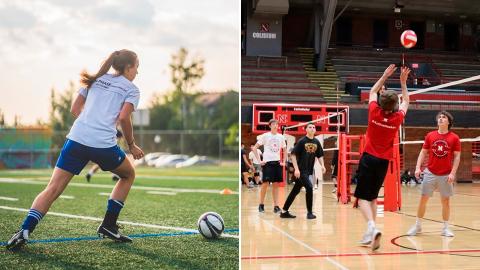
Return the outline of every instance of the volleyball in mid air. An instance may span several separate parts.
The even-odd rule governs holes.
[[[400,41],[402,45],[402,46],[408,49],[413,47],[415,46],[417,41],[417,37],[414,31],[410,30],[406,30],[401,34]]]

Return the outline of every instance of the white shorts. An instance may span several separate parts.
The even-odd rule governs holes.
[[[432,196],[435,189],[438,188],[439,191],[442,197],[449,197],[453,196],[453,183],[448,183],[448,175],[438,176],[434,174],[427,169],[425,169],[424,172],[423,180],[422,185],[422,195],[431,197]]]

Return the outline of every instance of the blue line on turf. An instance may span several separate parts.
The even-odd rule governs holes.
[[[49,239],[33,240],[29,240],[28,242],[29,244],[40,243],[51,243],[68,242],[96,240],[102,240],[102,238],[96,237],[79,237],[75,238],[59,238]],[[160,237],[167,237],[176,236],[189,235],[200,234],[197,232],[179,232],[177,233],[167,233],[145,234],[137,234],[129,235],[129,237],[134,238]],[[223,231],[227,233],[232,232],[237,232],[240,230],[236,229],[227,229]],[[6,246],[7,242],[0,242],[0,246]]]

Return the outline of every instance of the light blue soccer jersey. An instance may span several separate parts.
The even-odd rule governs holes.
[[[116,123],[123,104],[126,102],[133,104],[134,108],[137,108],[140,96],[139,89],[130,81],[123,76],[115,76],[111,74],[105,74],[95,81],[88,91],[84,88],[79,89],[79,94],[85,97],[88,97],[81,113],[74,123],[67,137],[69,139],[84,145],[97,148],[108,148],[117,145],[116,136]]]

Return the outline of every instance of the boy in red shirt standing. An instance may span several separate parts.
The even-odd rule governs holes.
[[[384,179],[387,172],[389,161],[393,156],[393,143],[395,137],[408,109],[409,99],[406,83],[410,70],[406,67],[401,68],[400,80],[402,91],[402,102],[398,108],[398,96],[394,91],[388,90],[382,93],[379,98],[380,104],[377,101],[377,94],[384,84],[387,79],[395,72],[396,68],[392,63],[385,71],[383,75],[375,84],[370,91],[369,102],[368,126],[366,136],[366,144],[365,149],[359,162],[358,177],[358,183],[355,192],[355,197],[358,198],[358,205],[363,215],[367,222],[367,230],[360,242],[363,245],[371,245],[373,251],[378,249],[380,245],[381,232],[376,228],[375,223],[377,212],[377,200],[379,191],[383,184]]]
[[[415,176],[418,180],[421,172],[421,165],[428,152],[428,166],[424,171],[424,175],[422,185],[422,194],[418,208],[416,224],[407,232],[408,235],[413,236],[421,232],[421,220],[424,216],[427,202],[432,195],[435,188],[438,188],[441,196],[442,210],[442,214],[444,225],[441,235],[449,237],[455,236],[448,226],[448,222],[450,214],[450,198],[453,194],[453,184],[460,161],[460,155],[461,147],[460,140],[457,134],[453,133],[450,129],[453,123],[453,116],[449,113],[445,111],[440,111],[436,117],[438,129],[427,134],[416,164]]]

